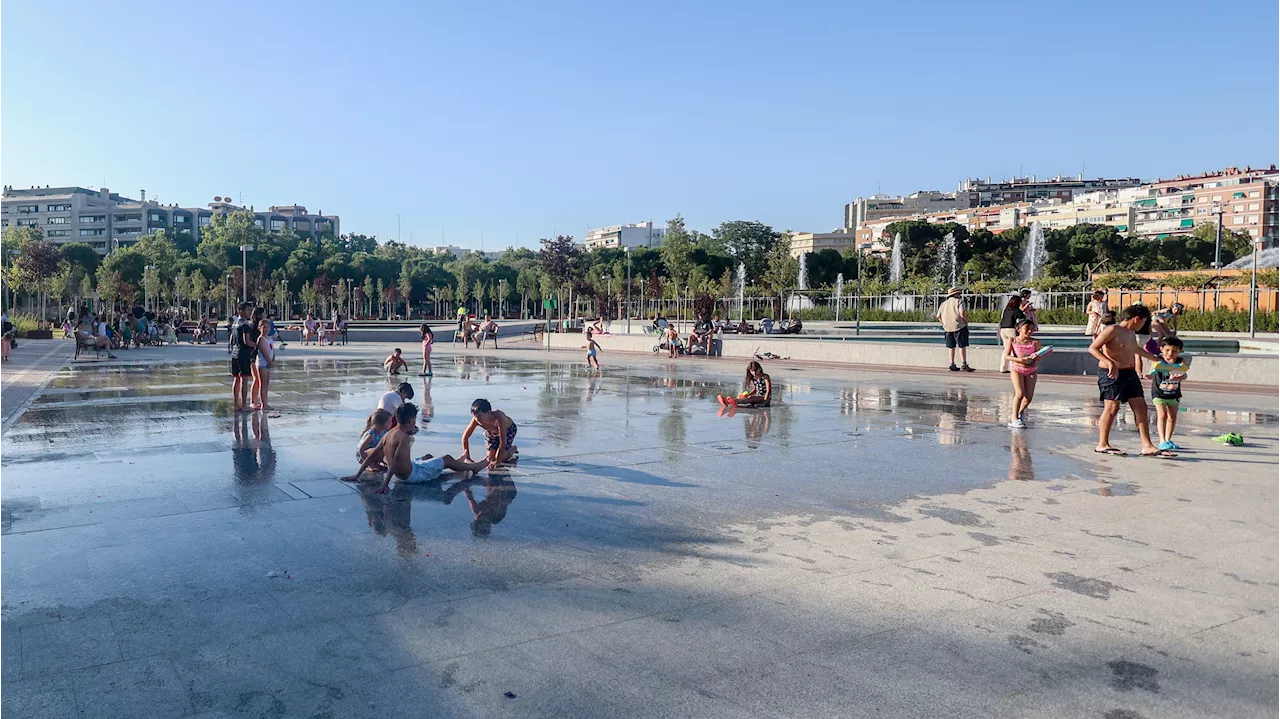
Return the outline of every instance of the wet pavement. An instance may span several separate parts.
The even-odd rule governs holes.
[[[272,387],[280,417],[231,414],[223,349],[180,347],[59,370],[4,433],[1,472],[4,716],[599,716],[816,716],[922,716],[946,705],[949,716],[1274,716],[1276,707],[1276,399],[1208,393],[1188,399],[1179,430],[1191,452],[1176,461],[1100,458],[1089,452],[1099,406],[1089,388],[1043,382],[1025,432],[1006,429],[1008,381],[770,365],[776,406],[719,417],[713,396],[738,389],[741,367],[729,362],[609,357],[603,374],[591,374],[568,355],[513,351],[437,356],[435,378],[408,377],[423,411],[414,451],[458,454],[471,400],[483,396],[518,421],[521,460],[510,469],[375,493],[334,479],[353,470],[357,436],[389,380],[376,371],[377,348],[290,348],[282,355]],[[1230,430],[1245,435],[1248,446],[1228,449],[1207,439]],[[1115,444],[1137,450],[1132,426],[1121,424]]]

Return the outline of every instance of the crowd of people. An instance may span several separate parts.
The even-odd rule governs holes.
[[[161,346],[178,344],[181,334],[189,334],[188,341],[195,343],[214,342],[214,325],[207,317],[201,317],[195,325],[187,327],[176,310],[156,313],[136,306],[129,312],[111,312],[91,314],[85,306],[78,308],[70,308],[62,326],[63,336],[108,352],[109,357],[114,358],[110,351],[149,346]]]

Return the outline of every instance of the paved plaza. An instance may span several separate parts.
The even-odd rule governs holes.
[[[436,354],[434,379],[409,377],[423,411],[414,453],[457,454],[472,400],[483,396],[518,422],[519,462],[512,468],[375,493],[335,479],[354,470],[358,435],[389,380],[376,369],[386,345],[284,349],[271,387],[280,417],[231,414],[224,347],[182,347],[130,351],[118,361],[63,363],[56,344],[32,342],[15,351],[23,376],[6,367],[2,453],[3,717],[1085,717],[1109,719],[1277,716],[1277,402],[1275,394],[1232,394],[1188,387],[1178,438],[1187,451],[1177,461],[1095,455],[1097,387],[1076,377],[1042,380],[1024,432],[1007,429],[1010,384],[1005,377],[765,362],[775,386],[775,406],[718,417],[715,395],[739,390],[744,368],[738,360],[602,355],[603,373],[588,373],[578,355],[511,349]],[[1136,455],[1138,439],[1126,412],[1112,442]],[[1245,447],[1226,447],[1208,439],[1231,430],[1245,436]]]

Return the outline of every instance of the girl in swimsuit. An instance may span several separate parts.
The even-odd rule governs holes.
[[[373,412],[368,419],[357,450],[357,460],[362,463],[368,455],[381,441],[391,426],[392,416],[387,410],[378,409]]]
[[[1011,371],[1010,375],[1015,394],[1013,403],[1014,415],[1008,426],[1012,428],[1026,428],[1023,416],[1033,398],[1036,384],[1039,358],[1035,354],[1041,347],[1040,342],[1033,337],[1034,325],[1029,319],[1023,319],[1016,324],[1014,336],[1007,339],[1005,345],[1004,358],[1009,364]]]
[[[769,407],[771,403],[771,395],[772,391],[771,378],[766,374],[758,361],[752,361],[748,363],[744,384],[745,390],[737,397],[721,395],[716,398],[723,407]]]
[[[420,329],[422,346],[423,368],[419,376],[433,377],[431,361],[430,357],[434,340],[434,335],[429,325],[424,322]]]

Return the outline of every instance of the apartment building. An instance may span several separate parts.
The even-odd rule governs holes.
[[[964,199],[969,207],[992,206],[1023,202],[1050,201],[1071,202],[1076,195],[1104,190],[1116,190],[1143,185],[1141,178],[1101,178],[1085,179],[1082,174],[1075,177],[1065,177],[1061,175],[1039,180],[1036,176],[1010,178],[994,181],[990,177],[985,181],[975,178],[968,178],[960,183],[956,195]]]
[[[0,226],[39,226],[47,239],[54,243],[82,242],[105,254],[114,249],[134,244],[141,236],[163,229],[170,233],[189,233],[195,242],[199,242],[201,229],[211,223],[214,215],[248,209],[255,214],[255,223],[259,228],[273,232],[289,227],[302,236],[339,235],[339,217],[311,214],[301,205],[272,206],[264,213],[232,204],[231,199],[218,196],[204,208],[187,208],[147,201],[145,189],[137,200],[111,192],[106,187],[96,191],[79,187],[50,187],[21,189],[5,186],[0,204]]]
[[[857,236],[856,232],[840,231],[828,233],[815,233],[795,232],[789,236],[791,256],[798,258],[805,254],[828,249],[833,249],[840,252],[855,248],[857,244]]]
[[[661,245],[665,237],[666,229],[654,226],[652,222],[637,223],[612,226],[588,231],[583,243],[587,250],[592,250],[603,247],[623,248],[628,247],[657,247]]]
[[[1250,236],[1268,246],[1276,246],[1280,221],[1276,213],[1280,207],[1280,171],[1272,165],[1264,169],[1230,167],[1197,175],[1182,175],[1169,180],[1160,180],[1137,189],[1128,195],[1135,211],[1134,232],[1140,235],[1160,238],[1193,232],[1195,226],[1207,222],[1217,223],[1220,211],[1224,228]]]
[[[969,207],[967,196],[962,198],[955,193],[944,193],[937,191],[920,191],[904,196],[874,195],[868,198],[860,197],[845,205],[844,229],[854,230],[870,222],[890,217],[901,217]]]

